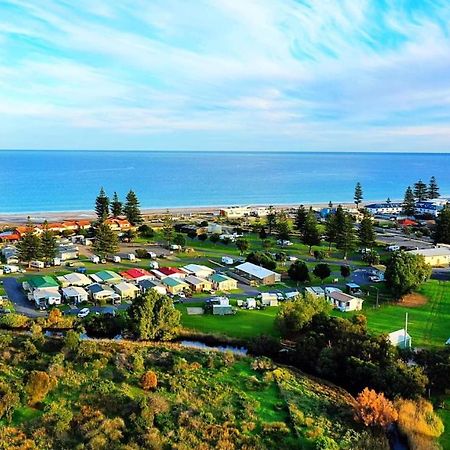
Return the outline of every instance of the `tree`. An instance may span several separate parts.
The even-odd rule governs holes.
[[[402,251],[398,251],[393,253],[386,266],[385,279],[387,285],[393,294],[398,299],[416,289],[431,276],[431,266],[425,263],[424,257],[421,255],[416,255]]]
[[[250,245],[247,239],[237,239],[236,242],[236,246],[238,249],[241,255],[249,249]]]
[[[268,232],[270,236],[271,235],[273,230],[275,227],[277,220],[277,216],[273,206],[269,206],[268,215],[267,213],[266,219],[268,228]]]
[[[156,389],[157,385],[157,377],[155,372],[150,370],[143,374],[140,381],[142,389],[147,390],[152,390]]]
[[[184,247],[186,246],[186,239],[184,235],[180,233],[177,233],[174,238],[174,244],[178,245],[183,248]]]
[[[95,201],[95,210],[99,222],[103,222],[108,218],[109,212],[109,199],[106,194],[102,186],[100,190],[100,191]]]
[[[26,387],[26,391],[28,395],[28,405],[32,406],[41,401],[45,398],[51,387],[51,381],[49,376],[46,372],[40,371],[32,371],[29,376],[28,381]]]
[[[304,228],[307,217],[307,212],[304,206],[305,205],[300,205],[296,213],[295,224],[296,229],[299,231],[300,235],[302,235],[304,231]]]
[[[283,212],[279,212],[276,222],[277,238],[283,241],[289,239],[291,230],[291,226],[288,219],[287,215]]]
[[[164,217],[162,229],[162,235],[165,240],[167,242],[167,246],[171,244],[174,238],[174,231],[172,215],[168,214]]]
[[[426,200],[428,195],[427,188],[426,184],[421,180],[418,180],[414,185],[414,191],[413,191],[415,199],[418,201],[422,201]]]
[[[300,260],[297,260],[289,267],[288,272],[290,279],[298,283],[303,283],[307,281],[310,279],[308,266],[307,266],[305,262]]]
[[[355,417],[362,422],[365,426],[378,427],[385,429],[392,423],[396,421],[398,417],[397,411],[391,401],[386,398],[383,393],[379,393],[366,387],[356,398],[355,411]]]
[[[340,268],[340,272],[342,277],[346,278],[350,276],[351,272],[351,270],[350,266],[346,265],[341,265]]]
[[[78,349],[80,341],[80,334],[73,330],[69,330],[66,334],[64,341],[64,346],[67,351],[72,352],[76,351]]]
[[[198,235],[198,239],[203,242],[207,240],[208,239],[208,235],[205,233],[201,233],[203,234]]]
[[[313,245],[320,245],[320,235],[317,220],[315,214],[311,208],[307,214],[306,219],[304,224],[302,240],[304,244],[309,246],[309,253],[311,253],[311,249]]]
[[[329,312],[331,308],[330,304],[322,297],[320,297],[307,293],[304,298],[300,295],[290,301],[285,302],[281,305],[276,318],[276,324],[283,336],[294,337],[314,316],[323,312]]]
[[[362,260],[367,263],[371,266],[376,265],[380,263],[380,256],[378,252],[373,249],[371,249],[371,250],[362,254]]]
[[[16,407],[20,405],[20,398],[18,394],[13,391],[12,387],[10,384],[0,381],[0,419],[4,418],[9,422],[12,418],[13,413]]]
[[[356,204],[357,208],[358,209],[359,209],[359,205],[363,199],[363,194],[362,187],[360,183],[361,182],[357,182],[354,193],[354,203]]]
[[[353,222],[351,216],[343,210],[341,206],[339,205],[336,212],[335,222],[336,240],[336,247],[344,251],[344,259],[347,259],[348,252],[355,248],[356,240],[355,232]]]
[[[269,270],[274,270],[276,267],[276,262],[271,254],[267,252],[252,252],[247,255],[246,261],[263,267]]]
[[[450,244],[450,205],[448,204],[440,211],[436,220],[436,226],[433,237],[435,243]]]
[[[402,213],[407,216],[413,216],[415,213],[415,199],[414,194],[410,186],[408,186],[405,192],[402,210]]]
[[[170,340],[177,336],[179,330],[181,313],[175,309],[171,298],[160,294],[152,289],[145,294],[136,298],[129,309],[129,314],[133,329],[139,339],[149,340],[161,340],[163,341]]]
[[[259,231],[259,238],[264,241],[265,240],[266,240],[268,235],[267,234],[266,229],[265,231],[265,227],[261,227]]]
[[[153,229],[148,225],[146,224],[142,224],[144,225],[139,226],[138,231],[141,236],[145,238],[153,238],[155,233]]]
[[[331,246],[334,241],[335,241],[337,233],[336,224],[336,213],[331,213],[331,212],[327,215],[325,223],[325,229],[326,241],[328,242],[329,246],[329,250],[331,250]]]
[[[375,243],[375,233],[373,225],[373,221],[371,217],[366,213],[361,221],[358,232],[360,243],[362,247],[367,247],[371,248]]]
[[[315,266],[313,271],[314,275],[322,280],[322,281],[331,275],[331,270],[329,265],[325,263],[320,263]]]
[[[40,238],[41,250],[41,254],[45,262],[49,262],[53,260],[56,256],[57,252],[57,242],[53,232],[48,229],[48,223],[46,220],[43,225],[43,231]]]
[[[29,218],[28,220],[25,233],[22,236],[21,240],[17,244],[18,255],[20,260],[28,263],[28,267],[30,267],[31,261],[38,259],[41,255],[41,243],[39,238],[33,225]]]
[[[214,233],[214,234],[211,235],[210,238],[209,238],[212,243],[216,244],[218,243],[220,239],[219,235]]]
[[[121,201],[119,199],[117,192],[114,192],[113,198],[110,205],[111,213],[112,216],[117,218],[118,217],[122,214],[123,209],[123,205]]]
[[[134,226],[138,225],[143,222],[140,209],[140,204],[136,194],[132,189],[127,193],[125,204],[123,207],[123,212],[130,224]]]
[[[119,249],[118,237],[117,236],[107,223],[100,223],[97,227],[95,231],[95,239],[93,245],[93,249],[96,254],[103,258],[106,258],[106,256],[116,253]]]
[[[429,183],[427,192],[427,196],[430,200],[431,199],[439,198],[440,196],[439,188],[437,184],[436,180],[434,176],[432,176]]]

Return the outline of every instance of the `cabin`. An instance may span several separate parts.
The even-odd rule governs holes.
[[[58,279],[58,280],[63,287],[70,286],[86,286],[92,283],[92,282],[88,276],[82,273],[74,272],[56,278]]]
[[[260,266],[254,264],[249,262],[246,262],[235,267],[235,274],[245,282],[251,285],[257,284],[266,285],[273,285],[281,280],[281,275],[275,272]]]
[[[162,274],[162,277],[169,277],[182,279],[186,277],[187,273],[186,272],[175,267],[161,267],[155,272],[158,272],[157,277],[161,276],[158,274]]]
[[[95,302],[106,301],[110,301],[113,303],[120,303],[121,299],[120,295],[115,292],[110,286],[102,285],[98,283],[93,283],[86,288],[91,298]]]
[[[234,279],[225,275],[216,273],[209,278],[212,283],[213,287],[215,290],[224,291],[229,291],[234,290],[238,288],[238,284],[237,280]]]
[[[113,285],[113,288],[116,293],[121,297],[121,300],[130,300],[134,299],[139,295],[140,291],[138,287],[133,284],[126,282],[120,282],[120,283]]]
[[[125,271],[120,273],[120,274],[124,279],[137,283],[140,281],[147,279],[153,279],[156,277],[153,275],[148,271],[144,269],[140,268],[132,268]]]
[[[137,285],[142,293],[144,294],[150,290],[152,289],[162,295],[166,295],[167,294],[167,290],[165,286],[161,283],[159,281],[148,279],[144,279],[139,281],[138,281]]]
[[[395,331],[388,334],[388,339],[390,343],[394,346],[404,349],[407,348],[411,348],[411,337],[404,328],[399,330]]]
[[[188,284],[192,291],[196,292],[211,291],[212,289],[212,282],[208,280],[191,275],[188,275],[184,280],[184,282]]]
[[[90,276],[94,282],[99,283],[104,283],[112,285],[112,284],[116,284],[122,281],[122,277],[118,274],[115,272],[108,270],[104,270],[96,273]]]
[[[362,309],[363,299],[344,293],[339,290],[335,290],[326,292],[326,297],[329,302],[337,309],[342,312],[358,311]]]
[[[56,306],[61,304],[61,295],[58,287],[45,287],[41,288],[37,288],[33,290],[31,294],[30,293],[28,298],[34,300],[35,304],[38,309],[45,309],[51,306]]]
[[[185,283],[179,279],[173,277],[167,276],[161,280],[161,282],[165,287],[168,293],[174,295],[178,294],[182,292],[186,289],[189,289],[189,285]]]
[[[77,304],[83,302],[87,302],[88,300],[89,295],[87,291],[83,288],[79,286],[69,286],[63,288],[62,291],[63,298],[69,303],[73,304]]]
[[[187,273],[185,274],[196,276],[194,277],[201,278],[207,278],[214,274],[215,272],[214,270],[209,267],[203,265],[193,264],[189,264],[187,265],[182,267],[182,270]]]

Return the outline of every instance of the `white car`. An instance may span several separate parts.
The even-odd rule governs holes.
[[[82,318],[83,318],[87,317],[90,313],[90,309],[88,308],[83,308],[78,312],[77,317]]]

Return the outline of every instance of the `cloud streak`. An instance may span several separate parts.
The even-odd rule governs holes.
[[[92,148],[246,150],[450,151],[450,28],[450,4],[442,1],[409,2],[354,0],[295,1],[255,0],[201,0],[197,2],[126,0],[88,2],[10,0],[0,4],[0,148]]]

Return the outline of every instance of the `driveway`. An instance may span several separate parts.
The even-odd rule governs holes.
[[[8,298],[14,305],[16,312],[27,316],[32,318],[39,317],[43,317],[48,314],[44,311],[40,311],[35,309],[33,304],[27,298],[23,290],[21,285],[16,278],[10,277],[3,279],[3,285],[6,292]]]

